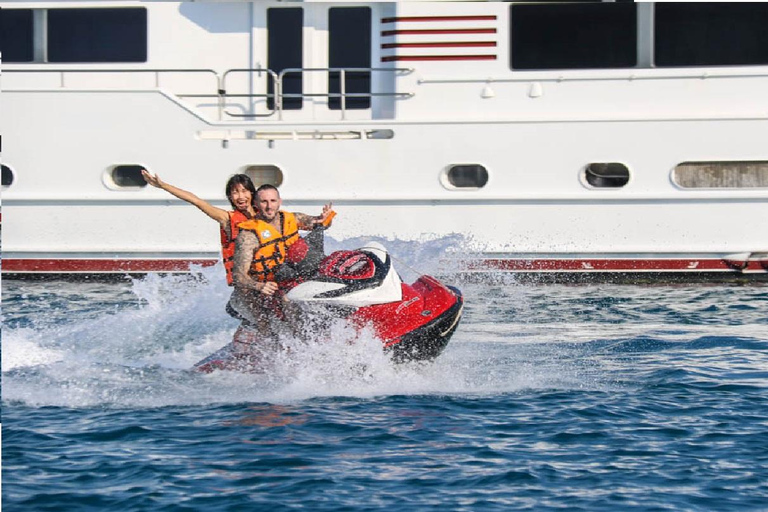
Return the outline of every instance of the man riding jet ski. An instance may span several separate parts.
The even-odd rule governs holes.
[[[308,333],[296,332],[297,318],[312,319],[315,328],[325,320],[344,319],[357,329],[369,327],[382,342],[383,349],[391,355],[394,362],[429,361],[440,355],[458,326],[463,308],[463,297],[458,289],[446,286],[431,276],[421,276],[412,284],[403,283],[392,265],[391,258],[384,247],[374,241],[354,251],[337,251],[325,257],[324,251],[324,231],[320,226],[290,247],[285,262],[273,275],[284,299],[273,301],[274,312],[272,324],[265,330],[263,324],[255,326],[244,320],[236,332],[232,342],[195,365],[196,370],[207,373],[217,370],[259,372],[267,369],[270,356],[282,349],[278,338],[280,326],[301,337]],[[315,338],[323,335],[312,329]]]

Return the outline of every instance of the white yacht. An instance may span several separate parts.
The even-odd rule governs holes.
[[[141,168],[222,207],[228,207],[223,185],[236,172],[279,187],[287,209],[315,213],[330,199],[339,213],[330,234],[337,239],[365,236],[414,241],[461,235],[446,259],[462,272],[581,273],[687,273],[701,275],[768,276],[768,99],[768,3],[651,3],[363,2],[53,1],[0,1],[2,176],[2,271],[6,274],[179,272],[193,264],[212,265],[219,259],[218,227],[196,209],[145,183]]]

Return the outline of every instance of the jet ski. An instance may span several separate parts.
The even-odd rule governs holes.
[[[380,243],[371,242],[359,249],[338,251],[319,259],[317,250],[310,249],[298,265],[285,265],[286,269],[278,278],[288,303],[300,307],[302,318],[312,318],[312,335],[318,336],[318,327],[336,319],[343,319],[356,329],[370,328],[394,362],[431,361],[442,353],[459,324],[463,309],[463,297],[458,289],[444,284],[430,275],[423,275],[410,284],[403,282],[392,263],[392,258]],[[258,371],[264,368],[265,358],[279,350],[279,342],[272,338],[267,339],[256,330],[241,324],[230,344],[196,364],[194,370],[209,373],[215,370]]]

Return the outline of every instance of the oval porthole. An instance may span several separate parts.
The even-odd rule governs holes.
[[[243,173],[249,176],[253,182],[255,187],[257,188],[262,185],[269,184],[279,188],[283,182],[283,172],[276,165],[252,165],[246,167],[243,171]]]
[[[675,167],[672,176],[673,182],[678,186],[685,189],[718,188],[723,189],[737,189],[768,188],[768,161],[737,161],[735,162],[684,162]]]
[[[591,163],[584,169],[584,179],[586,183],[592,187],[599,188],[620,188],[625,186],[628,182],[630,177],[629,170],[625,164],[619,163]]]
[[[7,188],[13,184],[14,180],[14,174],[12,170],[6,165],[1,165],[1,175],[2,173],[1,179],[2,179],[1,183],[2,187]]]
[[[145,167],[138,165],[118,165],[112,167],[108,172],[108,178],[114,188],[133,188],[133,189],[146,187],[147,183],[141,173],[141,171]]]
[[[478,189],[483,187],[487,184],[489,177],[487,169],[483,166],[478,164],[456,164],[447,168],[443,176],[443,183],[447,188],[456,189]]]

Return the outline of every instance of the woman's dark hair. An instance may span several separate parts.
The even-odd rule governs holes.
[[[234,189],[237,185],[241,185],[252,193],[252,203],[256,198],[256,189],[250,177],[244,174],[234,174],[228,181],[226,185],[226,195],[234,210],[236,208],[231,198],[231,195]]]

